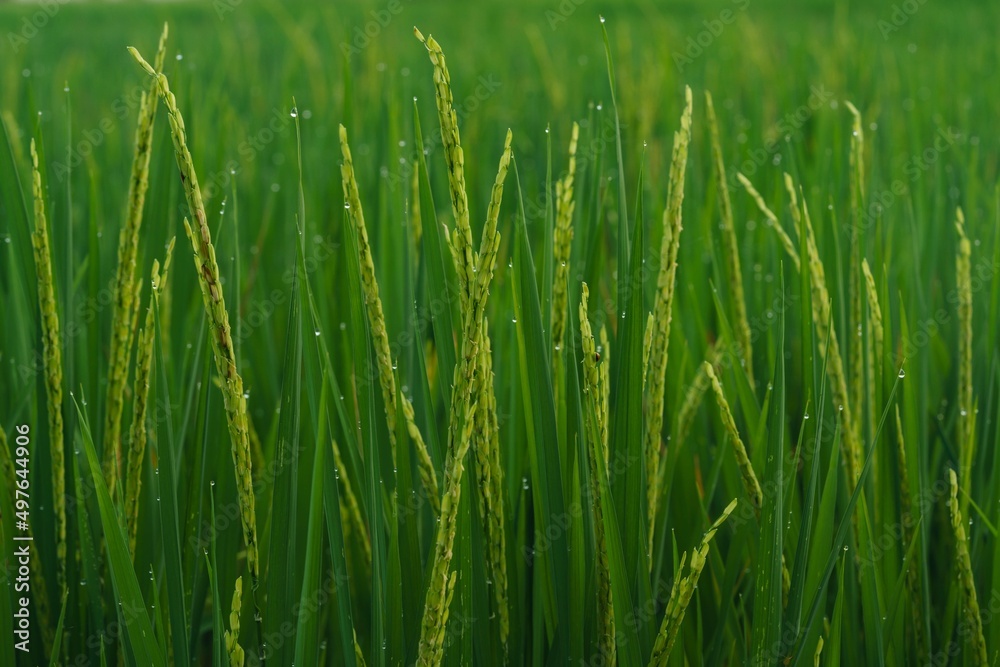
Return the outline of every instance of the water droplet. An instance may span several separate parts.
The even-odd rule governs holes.
[[[528,478],[526,476],[522,478],[522,489],[524,490],[528,490],[529,486]]]
[[[183,55],[180,53],[179,52],[176,56],[176,60],[179,61],[180,61],[183,59]]]
[[[319,331],[318,329],[314,331],[315,335],[315,336],[319,337],[321,334],[320,329]]]
[[[601,23],[604,24],[606,21],[605,17],[602,14],[599,18]]]
[[[297,118],[298,114],[297,109],[293,107],[291,111],[290,112],[290,116],[293,118]]]
[[[69,92],[70,90],[69,86],[67,85],[65,85],[63,90],[65,91],[63,92]]]
[[[339,326],[340,330],[342,331],[346,330],[346,322],[344,322],[342,321]]]
[[[803,417],[803,420],[807,420],[810,419],[810,415],[807,413],[805,413]]]
[[[903,379],[905,376],[905,370],[901,368],[899,371],[898,376],[898,378]]]

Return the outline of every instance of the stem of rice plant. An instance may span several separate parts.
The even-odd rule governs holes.
[[[50,446],[52,461],[52,477],[53,511],[55,518],[57,577],[59,590],[63,590],[66,585],[66,517],[64,427],[62,411],[63,374],[60,330],[52,268],[52,263],[45,208],[45,200],[35,143],[32,139],[30,146],[34,207],[34,231],[32,235],[43,343],[43,366],[44,370]]]
[[[139,344],[137,352],[134,391],[133,419],[131,425],[126,471],[125,515],[128,532],[128,541],[130,553],[134,559],[138,520],[139,498],[141,487],[141,476],[147,439],[146,412],[148,403],[149,385],[153,360],[154,337],[156,334],[154,304],[158,299],[168,273],[174,246],[174,239],[170,239],[161,275],[159,262],[154,260],[152,271],[150,300],[143,329],[139,334]]]
[[[647,482],[648,526],[647,565],[651,570],[658,496],[656,486],[657,471],[661,454],[661,435],[663,420],[665,380],[678,254],[682,224],[682,208],[688,152],[691,135],[692,93],[690,87],[685,87],[685,105],[680,122],[680,129],[674,133],[673,152],[669,175],[667,203],[663,218],[663,237],[661,246],[660,263],[653,313],[655,323],[650,346],[648,379],[650,408],[645,420],[644,446]]]
[[[479,511],[487,544],[486,555],[491,576],[488,582],[493,594],[499,620],[501,640],[505,647],[509,633],[509,616],[507,591],[506,544],[504,513],[502,471],[499,447],[499,430],[496,401],[493,385],[492,354],[491,342],[487,333],[488,322],[484,321],[482,325],[475,393],[479,398],[479,406],[475,414],[476,421],[472,447],[475,457]]]
[[[339,131],[343,162],[341,168],[345,205],[357,239],[362,288],[365,296],[365,307],[371,329],[376,356],[380,386],[382,391],[393,461],[396,461],[396,425],[397,421],[396,402],[395,363],[392,358],[382,305],[361,201],[353,166],[353,162],[345,128],[341,124]],[[436,516],[440,511],[440,493],[436,473],[425,443],[415,420],[412,405],[407,397],[402,396],[402,406],[407,432],[414,441],[420,475]]]
[[[149,75],[154,78],[158,92],[167,110],[176,159],[190,212],[195,222],[195,228],[185,218],[184,225],[193,250],[193,257],[211,333],[210,337],[217,371],[222,380],[222,391],[230,436],[244,541],[247,549],[247,565],[251,576],[252,590],[256,590],[259,583],[259,559],[252,470],[248,431],[248,414],[242,379],[237,369],[231,329],[222,289],[220,271],[208,224],[201,192],[187,142],[184,121],[165,75],[154,70],[133,47],[129,47],[130,53]]]
[[[152,83],[148,94],[143,92],[140,100],[138,121],[135,136],[135,144],[127,202],[125,223],[119,234],[117,271],[114,280],[114,290],[107,390],[107,411],[105,415],[103,447],[104,471],[109,491],[113,499],[117,489],[122,459],[121,418],[123,410],[123,398],[137,316],[139,310],[135,277],[140,228],[148,185],[154,123],[159,100]],[[169,26],[164,24],[153,66],[158,72],[162,69]]]
[[[455,572],[449,575],[464,468],[463,459],[469,448],[477,409],[484,399],[482,395],[474,396],[475,378],[479,360],[479,342],[484,334],[485,306],[499,248],[500,237],[497,224],[504,183],[511,159],[511,133],[508,129],[504,148],[492,192],[477,265],[472,273],[475,277],[467,308],[463,314],[462,354],[454,372],[445,473],[445,487],[420,635],[417,664],[421,667],[435,667],[440,664],[451,596],[454,590]]]

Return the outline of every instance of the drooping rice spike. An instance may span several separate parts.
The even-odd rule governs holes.
[[[782,227],[777,217],[766,204],[763,198],[748,179],[742,173],[738,173],[737,178],[746,190],[754,200],[758,208],[765,217],[766,225],[774,230],[777,235],[782,246],[793,263],[797,272],[800,270],[800,264],[799,253],[791,239]]]
[[[615,626],[606,534],[601,506],[601,490],[597,482],[598,468],[594,447],[587,446],[590,481],[591,508],[594,525],[597,586],[597,653],[603,660],[603,664],[614,665],[616,661],[615,644]],[[590,440],[599,442],[603,451],[607,450],[608,427],[603,395],[606,373],[602,373],[608,362],[599,360],[588,312],[589,290],[587,284],[583,282],[581,301],[579,308],[581,343],[583,353],[585,405],[587,434]]]
[[[371,331],[376,357],[379,383],[381,388],[393,460],[396,461],[396,426],[397,420],[395,371],[396,365],[391,356],[391,352],[373,259],[345,127],[340,125],[339,134],[343,161],[341,167],[343,191],[349,219],[354,230],[358,247],[361,284],[365,297],[365,307]],[[406,429],[415,445],[420,476],[435,514],[440,512],[440,492],[435,471],[422,436],[415,422],[412,406],[408,398],[403,395],[402,400]]]
[[[827,354],[826,363],[841,426],[841,441],[851,489],[856,486],[860,477],[861,448],[858,439],[859,431],[855,425],[841,350],[835,329],[832,325],[831,301],[827,287],[824,268],[819,255],[811,222],[804,198],[800,212],[796,189],[790,175],[786,173],[784,179],[790,198],[790,207],[800,235],[805,235],[809,263],[812,312],[817,338],[817,346],[821,354]]]
[[[665,667],[675,642],[687,608],[692,598],[702,571],[707,561],[711,541],[716,533],[738,504],[734,498],[704,535],[699,546],[692,551],[687,576],[682,576],[687,557],[686,553],[681,556],[665,614],[653,647],[648,667]]]
[[[62,360],[62,344],[52,268],[51,254],[45,209],[45,200],[35,143],[32,139],[30,146],[34,207],[34,229],[32,237],[37,283],[38,302],[41,316],[41,326],[43,349],[42,353],[45,382],[52,474],[53,511],[55,519],[56,557],[58,568],[58,587],[60,591],[66,586],[66,516],[64,430],[62,410],[63,375]]]
[[[251,577],[252,589],[256,591],[259,581],[259,562],[254,489],[248,431],[248,418],[242,378],[237,369],[229,317],[221,287],[221,275],[209,229],[204,204],[187,141],[184,122],[165,75],[154,70],[132,46],[129,51],[146,72],[155,79],[158,92],[167,110],[176,159],[190,212],[195,222],[194,229],[186,218],[183,223],[193,250],[193,257],[211,334],[210,337],[217,371],[223,382],[222,390],[234,464],[243,535],[247,550],[247,564]]]
[[[737,428],[730,407],[726,398],[720,381],[712,365],[707,361],[701,364],[705,374],[713,388],[723,424],[731,440],[745,491],[759,519],[763,501],[763,493],[745,446]]]
[[[135,136],[135,145],[127,198],[126,217],[119,235],[118,250],[118,264],[114,282],[113,304],[105,421],[103,435],[103,459],[105,478],[113,499],[117,490],[122,460],[121,418],[123,410],[123,399],[139,306],[135,276],[140,229],[148,184],[154,124],[159,99],[152,82],[149,93],[143,92],[140,98],[138,121]],[[164,24],[153,66],[157,72],[162,69],[169,26]]]
[[[154,260],[152,271],[150,300],[143,329],[140,333],[136,362],[133,415],[130,431],[129,446],[127,458],[125,496],[125,513],[130,553],[134,560],[138,518],[139,498],[141,487],[141,476],[147,439],[146,418],[150,379],[153,361],[154,338],[156,334],[154,306],[161,292],[169,270],[175,239],[172,238],[168,245],[161,275],[159,261]]]
[[[747,313],[739,252],[725,167],[717,122],[711,94],[706,90],[706,108],[711,139],[713,159],[720,210],[723,249],[725,257],[725,268],[734,310],[735,329],[743,364],[752,388],[754,384],[751,332]]]
[[[691,137],[692,93],[690,87],[685,87],[685,106],[680,121],[680,129],[674,133],[673,153],[669,174],[667,204],[663,218],[663,236],[656,293],[653,310],[655,325],[650,346],[648,380],[649,411],[645,420],[644,449],[646,462],[648,522],[647,566],[651,568],[657,505],[656,480],[661,452],[661,436],[664,406],[665,380],[678,254],[682,224],[682,209],[689,142]]]
[[[713,389],[723,423],[732,441],[738,467],[740,471],[745,491],[754,509],[758,522],[760,522],[764,499],[762,490],[745,446],[736,426],[730,407],[726,398],[720,381],[711,363],[704,361],[702,367]],[[784,554],[782,554],[782,598],[786,600],[790,589],[791,577],[785,561]]]
[[[949,470],[950,492],[949,508],[956,549],[955,559],[963,595],[962,611],[968,630],[962,633],[968,640],[972,649],[969,654],[972,663],[978,667],[988,667],[989,662],[978,600],[965,529],[965,525],[958,498],[958,480],[954,470]]]
[[[576,169],[576,154],[579,132],[578,123],[573,123],[569,149],[569,161],[567,175],[556,183],[556,214],[554,234],[554,275],[552,291],[552,332],[554,348],[554,359],[560,356],[564,342],[567,311],[567,300],[569,277],[570,254],[574,231],[572,225],[575,204],[574,197],[574,181]]]

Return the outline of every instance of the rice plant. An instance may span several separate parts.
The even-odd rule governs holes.
[[[458,8],[448,3],[219,3],[0,5],[6,48],[0,68],[0,552],[0,665],[624,665],[988,665],[1000,657],[1000,456],[1000,195],[994,88],[996,6],[979,4],[872,6],[772,1],[661,7],[629,0],[598,5],[517,0]]]

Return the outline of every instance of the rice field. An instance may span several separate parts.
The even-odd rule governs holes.
[[[0,4],[0,470],[0,665],[588,665],[995,665],[1000,655],[1000,139],[995,135],[998,7],[984,3],[717,0],[681,3],[515,0],[468,5],[400,0],[331,4],[253,0],[122,4],[54,2]]]

